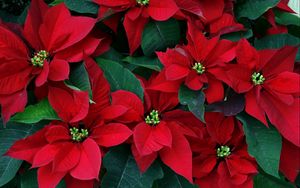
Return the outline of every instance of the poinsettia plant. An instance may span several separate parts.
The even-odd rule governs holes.
[[[0,187],[9,188],[19,187],[60,188],[197,188],[287,188],[300,187],[300,18],[299,1],[295,0],[100,0],[2,0],[0,4],[0,140]]]

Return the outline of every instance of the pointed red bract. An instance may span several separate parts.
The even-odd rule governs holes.
[[[78,62],[83,60],[83,54],[92,55],[100,43],[101,39],[95,38],[90,34],[97,20],[92,18],[80,16],[72,16],[70,12],[64,3],[51,7],[42,1],[38,0],[33,0],[30,4],[24,26],[23,32],[23,36],[19,37],[2,24],[0,26],[0,44],[1,48],[0,59],[0,103],[2,107],[2,112],[5,122],[15,113],[23,110],[27,102],[26,95],[23,94],[31,80],[35,79],[35,86],[40,87],[51,81],[60,81],[67,80],[69,76],[69,62]],[[66,118],[71,121],[78,121],[85,117]],[[60,116],[62,109],[58,109],[56,104],[55,109]],[[28,47],[22,41],[23,37],[27,41]],[[66,101],[72,102],[71,97]],[[57,100],[56,103],[61,100],[65,100],[65,98]],[[67,105],[78,105],[71,103]],[[85,105],[82,109],[86,111]],[[18,96],[24,96],[22,99]],[[56,97],[59,98],[58,94]]]
[[[81,120],[85,118],[88,112],[89,104],[89,97],[87,92],[74,90],[62,84],[58,84],[60,85],[53,85],[49,87],[48,98],[51,105],[58,114],[58,116],[64,120],[64,121],[73,123]]]
[[[127,123],[131,126],[133,126],[133,142],[132,151],[136,161],[142,172],[146,171],[158,155],[159,155],[164,163],[177,173],[183,176],[191,182],[192,182],[192,162],[191,158],[192,154],[188,140],[186,139],[186,135],[194,135],[190,132],[193,132],[188,126],[186,121],[180,121],[181,119],[179,115],[179,119],[169,117],[164,120],[164,114],[172,111],[178,104],[178,93],[167,93],[155,91],[148,88],[152,86],[152,82],[156,82],[156,73],[147,81],[143,79],[143,84],[145,87],[145,105],[143,106],[139,98],[135,95],[127,91],[117,91],[112,94],[112,103],[117,106],[122,106],[131,110],[129,110],[115,119]],[[157,110],[159,121],[152,124],[145,119],[149,118],[153,118],[153,110]],[[186,113],[190,113],[191,120],[196,120],[196,124],[200,122],[189,112]],[[177,111],[180,115],[183,111]],[[145,111],[147,114],[140,114]]]
[[[245,108],[246,112],[267,125],[265,114],[270,121],[279,131],[285,138],[297,146],[300,147],[299,124],[299,101],[298,97],[300,93],[300,78],[299,74],[293,72],[294,62],[297,50],[297,48],[287,46],[277,50],[266,50],[256,51],[244,38],[239,43],[237,49],[237,64],[232,64],[227,67],[228,83],[237,93],[245,93],[246,104]],[[256,74],[259,74],[263,76],[263,80],[257,84],[252,76]]]
[[[99,0],[94,0],[94,2],[100,5],[99,14],[100,18],[105,18],[111,11],[116,12],[126,11],[125,16],[124,23],[123,23],[126,33],[128,40],[130,50],[130,54],[133,54],[141,44],[142,34],[145,26],[148,22],[150,17],[155,20],[160,21],[165,21],[172,17],[179,10],[177,5],[174,0],[166,0],[162,1],[158,0],[153,0],[149,1],[146,5],[139,4],[134,0],[119,0],[115,1]],[[114,22],[116,17],[112,17],[112,19],[109,24],[110,26]]]
[[[254,160],[247,152],[247,148],[242,130],[241,124],[233,117],[225,117],[219,113],[207,113],[205,116],[207,130],[202,130],[205,136],[200,136],[194,141],[200,143],[194,148],[195,155],[193,162],[193,175],[196,179],[196,183],[201,187],[209,186],[217,188],[225,187],[227,188],[236,187],[244,187],[251,188],[253,184],[253,180],[252,179],[257,172],[257,167]],[[227,147],[227,149],[221,149],[221,147]]]
[[[210,39],[206,39],[204,35],[196,28],[190,24],[188,26],[188,44],[185,46],[179,45],[172,49],[168,49],[166,53],[158,52],[157,54],[164,67],[160,74],[164,74],[165,81],[164,84],[172,84],[174,83],[169,81],[176,81],[180,83],[183,83],[192,90],[201,90],[205,84],[209,87],[204,90],[208,103],[216,102],[223,99],[223,86],[221,80],[223,80],[225,73],[222,68],[226,65],[225,63],[229,62],[235,58],[235,44],[229,41],[221,40],[217,37]],[[163,91],[167,91],[168,86],[155,84],[150,86],[153,89]]]

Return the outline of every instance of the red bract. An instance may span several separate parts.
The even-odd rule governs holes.
[[[119,123],[105,123],[105,119],[107,111],[106,108],[110,108],[109,95],[109,86],[103,75],[102,71],[97,66],[94,61],[86,57],[85,62],[90,78],[92,86],[94,105],[92,103],[87,116],[83,121],[84,123],[69,124],[61,122],[53,122],[41,130],[29,137],[25,139],[17,141],[9,150],[6,154],[12,157],[24,160],[32,164],[34,168],[39,167],[38,172],[38,180],[40,188],[48,188],[55,187],[64,177],[68,186],[73,188],[75,183],[79,187],[93,187],[93,181],[98,180],[101,163],[102,154],[99,146],[104,147],[109,147],[121,144],[132,134],[130,129],[124,125]],[[63,105],[68,105],[61,101]]]
[[[70,126],[62,122],[53,122],[51,125],[47,126],[33,135],[18,141],[11,147],[7,153],[9,156],[26,161],[32,164],[32,168],[38,168],[38,182],[40,188],[55,188],[62,178],[68,175],[77,180],[91,181],[98,180],[101,163],[101,159],[102,155],[99,146],[109,147],[117,145],[123,142],[131,135],[131,131],[126,126],[117,123],[90,125],[84,126],[80,124],[76,127]],[[89,187],[94,187],[91,182]]]
[[[300,147],[298,147],[293,144],[285,139],[283,139],[282,142],[282,147],[280,159],[280,170],[291,182],[295,182],[296,179],[299,173],[300,165]]]
[[[198,123],[198,120],[189,112],[185,112],[181,110],[171,110],[178,104],[177,93],[166,93],[151,91],[146,89],[145,98],[145,106],[144,108],[142,102],[135,94],[125,91],[117,91],[112,94],[112,105],[119,108],[120,115],[113,120],[123,122],[128,124],[133,127],[133,140],[132,151],[139,167],[143,172],[148,168],[157,157],[159,155],[163,162],[177,173],[183,176],[191,182],[192,182],[192,160],[191,162],[192,153],[186,136],[194,136],[195,134],[188,128],[189,126],[180,121],[180,117],[184,115],[190,119],[190,124]]]
[[[182,83],[183,82],[188,87],[193,90],[199,90],[206,84],[208,84],[208,88],[204,90],[208,103],[219,101],[223,99],[223,87],[222,83],[219,79],[223,74],[222,69],[226,64],[224,63],[231,61],[235,56],[235,43],[225,40],[221,40],[217,37],[210,39],[206,39],[204,35],[200,31],[196,30],[193,26],[189,25],[188,40],[188,45],[184,46],[178,46],[174,49],[168,49],[167,52],[157,52],[158,57],[165,67],[160,74],[164,74],[167,81],[174,81]],[[154,87],[157,89],[164,91],[164,87]]]
[[[242,130],[241,124],[233,117],[225,117],[219,113],[208,113],[205,115],[206,125],[206,130],[195,142],[198,143],[194,145],[193,150],[196,153],[193,162],[193,175],[196,179],[195,181],[200,187],[221,188],[253,188],[253,181],[252,179],[257,172],[256,164],[254,159],[248,155],[247,148]]]
[[[94,2],[100,5],[99,13],[100,17],[104,17],[107,12],[112,10],[118,12],[127,10],[124,20],[124,25],[128,39],[131,55],[138,48],[141,42],[142,33],[146,24],[148,23],[150,17],[155,20],[159,21],[163,21],[168,19],[174,15],[178,10],[178,8],[174,0],[163,0],[165,1],[157,0],[113,0],[115,1],[107,0],[94,0]]]
[[[0,30],[1,36],[0,41],[1,51],[0,55],[1,63],[0,70],[1,74],[0,83],[0,102],[3,108],[2,113],[5,121],[7,121],[11,115],[24,109],[27,101],[27,97],[26,88],[30,81],[35,78],[35,85],[38,87],[43,85],[48,81],[60,81],[68,79],[69,73],[69,67],[68,62],[77,62],[83,60],[83,52],[87,54],[92,54],[98,46],[101,40],[95,38],[89,34],[97,20],[91,18],[78,16],[79,17],[72,16],[64,4],[62,4],[49,8],[43,1],[37,0],[32,0],[24,26],[23,34],[30,47],[27,47],[23,41],[18,36],[1,24]],[[68,111],[65,109],[61,109],[57,111],[60,116],[60,111]],[[49,88],[49,93],[53,90]]]
[[[266,114],[271,123],[276,127],[283,136],[291,142],[299,147],[300,145],[300,137],[298,133],[300,132],[299,119],[299,106],[300,78],[299,74],[293,73],[294,62],[297,50],[295,47],[285,47],[278,50],[263,50],[257,51],[245,40],[241,40],[237,48],[237,64],[230,65],[228,68],[227,74],[229,78],[229,84],[237,93],[245,93],[246,103],[245,111],[267,125]]]
[[[198,1],[188,0],[175,0],[175,1],[182,12],[186,14],[186,13],[195,15],[200,17],[194,19],[198,19],[200,18],[202,22],[206,23],[205,24],[217,19],[222,16],[224,8],[224,0],[217,0],[213,1],[207,0]]]

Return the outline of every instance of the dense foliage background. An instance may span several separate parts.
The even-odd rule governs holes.
[[[215,34],[211,23],[201,25],[195,16],[185,12],[187,16],[177,15],[165,21],[157,21],[150,18],[142,31],[140,44],[134,44],[127,36],[128,30],[123,26],[125,11],[118,12],[117,19],[112,19],[113,13],[100,17],[100,10],[103,6],[89,0],[46,0],[47,5],[54,7],[64,3],[73,16],[83,16],[97,19],[97,23],[93,25],[93,30],[99,38],[103,38],[95,53],[89,54],[101,69],[110,86],[111,92],[125,90],[135,94],[145,104],[149,98],[145,91],[148,83],[140,80],[152,78],[164,70],[166,63],[161,61],[163,55],[155,52],[167,53],[166,49],[173,49],[177,45],[185,45],[191,40],[187,38],[190,27],[187,22],[192,25],[202,27],[205,37],[212,38],[216,36],[237,43],[245,39],[257,50],[270,49],[278,49],[288,46],[298,47],[294,61],[295,65],[294,72],[299,74],[300,66],[300,16],[299,9],[300,5],[298,0],[289,1],[271,0],[246,0],[226,1],[234,7],[224,7],[224,13],[229,9],[233,14],[233,21],[222,20],[215,25]],[[210,103],[206,101],[205,87],[193,90],[182,82],[178,94],[179,104],[175,107],[190,113],[200,121],[205,122],[205,112],[219,112],[227,116],[235,116],[242,124],[242,130],[248,147],[247,152],[256,159],[258,173],[253,178],[255,188],[286,188],[300,186],[300,174],[294,178],[289,172],[299,172],[300,166],[300,148],[294,145],[285,150],[286,158],[289,164],[281,162],[283,144],[286,140],[275,125],[269,123],[269,127],[245,112],[245,96],[237,93],[223,82],[226,100]],[[47,97],[42,99],[37,94],[33,84],[27,85],[28,100],[25,110],[12,115],[8,122],[1,121],[0,130],[0,187],[7,188],[19,187],[24,188],[38,187],[37,170],[28,163],[8,156],[1,156],[17,141],[32,135],[37,131],[41,130],[53,120],[65,120],[65,116],[60,114],[55,106],[50,104]],[[103,157],[99,180],[95,183],[94,187],[113,188],[193,188],[198,186],[172,170],[165,162],[158,158],[153,162],[146,172],[142,173],[131,151],[132,140],[128,139],[124,144],[102,149]],[[70,63],[70,73],[64,84],[70,89],[87,92],[92,106],[94,93],[90,70],[85,65],[87,58],[77,63]],[[30,0],[1,0],[0,5],[0,24],[11,23],[23,25],[26,19],[30,5]],[[296,13],[292,13],[279,7],[279,3],[288,4]],[[57,187],[61,188],[66,187],[65,180],[61,180]],[[285,166],[289,168],[293,166],[291,171],[284,169]],[[126,124],[124,120],[117,119],[122,123]],[[2,114],[5,107],[1,106]],[[133,31],[139,28],[131,27]],[[2,49],[0,41],[0,55]],[[246,164],[240,164],[242,168]],[[291,55],[287,52],[287,56]]]

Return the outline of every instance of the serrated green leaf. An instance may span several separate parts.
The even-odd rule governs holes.
[[[96,59],[98,65],[100,66],[103,71],[106,78],[110,84],[111,88],[112,91],[121,90],[126,90],[135,93],[143,102],[144,93],[143,88],[140,82],[131,71],[123,67],[119,64],[116,62],[99,58]]]
[[[64,2],[69,9],[76,12],[80,13],[84,13],[97,14],[99,6],[96,4],[91,1],[93,0],[64,0]]]
[[[142,67],[143,67],[157,71],[159,71],[161,70],[163,66],[160,62],[158,58],[153,58],[144,56],[140,57],[135,57],[129,56],[125,58],[122,60],[128,63]]]
[[[82,91],[87,91],[89,94],[90,98],[92,98],[92,91],[90,82],[88,73],[87,72],[83,63],[76,63],[71,66],[69,77],[69,80],[66,81],[67,84],[75,87]]]
[[[235,6],[235,13],[237,17],[238,18],[245,17],[253,20],[256,19],[262,15],[271,8],[275,7],[279,2],[281,0],[239,0],[237,4]]]
[[[180,28],[178,22],[174,19],[169,19],[171,20],[161,22],[155,21],[149,22],[146,26],[143,32],[142,37],[142,41],[141,46],[143,51],[145,55],[149,56],[153,54],[156,51],[162,51],[166,49],[168,47],[173,47],[177,44],[179,43],[180,37]]]
[[[11,119],[12,122],[16,122],[23,123],[27,124],[36,123],[42,120],[60,120],[60,119],[49,103],[50,102],[46,99],[45,99],[34,105],[29,105],[29,106],[25,108],[24,112],[18,113],[14,116]]]
[[[1,119],[0,132],[0,136],[1,140],[0,145],[0,187],[4,185],[14,178],[22,163],[22,161],[11,158],[7,156],[3,156],[3,155],[15,141],[26,137],[30,135],[41,128],[43,126],[41,125],[35,125],[31,124],[31,125],[18,124],[8,123],[5,128],[3,128],[2,121]]]
[[[267,173],[275,177],[279,177],[279,168],[280,156],[282,144],[282,140],[281,136],[277,130],[272,126],[267,127],[259,121],[252,117],[246,114],[240,114],[236,117],[243,123],[244,133],[245,131],[246,141],[248,146],[248,150],[249,154],[253,156],[256,160],[260,167]]]
[[[183,177],[179,175],[174,172],[168,167],[164,165],[163,168],[164,173],[164,177],[161,179],[156,181],[155,184],[157,188],[198,188],[198,186],[196,185],[191,184],[190,182]]]
[[[120,146],[111,149],[105,156],[103,162],[104,165],[108,172],[104,175],[101,187],[108,188],[148,188],[152,186],[154,180],[159,179],[163,177],[163,172],[158,162],[154,162],[145,173],[141,173],[133,157],[130,152],[130,147],[124,146]]]
[[[203,122],[205,122],[204,118],[205,106],[204,104],[205,100],[205,96],[203,92],[204,91],[195,91],[191,90],[185,86],[183,84],[180,88],[178,95],[179,100],[182,105],[187,105],[190,111],[199,119]]]

